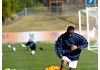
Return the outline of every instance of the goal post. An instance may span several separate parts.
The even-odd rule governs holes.
[[[83,9],[78,11],[79,25],[79,31],[82,36],[84,30],[86,32],[84,32],[86,36],[86,38],[88,41],[89,45],[88,46],[88,50],[97,50],[98,48],[98,7],[86,7],[86,9]]]

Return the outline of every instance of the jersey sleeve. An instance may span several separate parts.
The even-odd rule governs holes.
[[[79,40],[79,44],[77,46],[78,49],[83,49],[88,47],[88,43],[87,40],[82,36],[80,35],[78,36]]]
[[[61,41],[59,37],[58,39],[55,43],[55,51],[57,55],[58,56],[62,55],[62,52]]]

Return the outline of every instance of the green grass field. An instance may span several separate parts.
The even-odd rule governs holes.
[[[35,52],[36,52],[35,55],[32,55],[31,56],[30,51],[25,50],[27,49],[23,47],[19,44],[11,44],[11,48],[7,48],[7,44],[3,44],[2,47],[2,54],[3,52],[2,61],[2,70],[6,69],[4,68],[9,68],[19,70],[46,70],[44,69],[50,66],[60,66],[60,59],[56,56],[54,48],[54,43],[37,43],[37,48]],[[80,57],[77,68],[75,69],[78,70],[98,70],[98,54],[91,51],[85,50],[83,50]],[[12,51],[12,47],[16,47],[16,51]],[[68,68],[66,65],[66,70],[68,70]]]

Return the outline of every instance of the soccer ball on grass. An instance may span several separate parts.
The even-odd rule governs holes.
[[[11,48],[11,45],[6,46],[9,48]]]
[[[34,55],[35,53],[36,52],[32,50],[31,53],[31,55]]]
[[[16,51],[16,48],[14,47],[13,46],[12,51]]]

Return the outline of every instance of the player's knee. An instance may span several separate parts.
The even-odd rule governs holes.
[[[62,63],[62,67],[65,67],[67,65],[64,63]]]
[[[69,70],[74,70],[74,68],[69,68]]]

